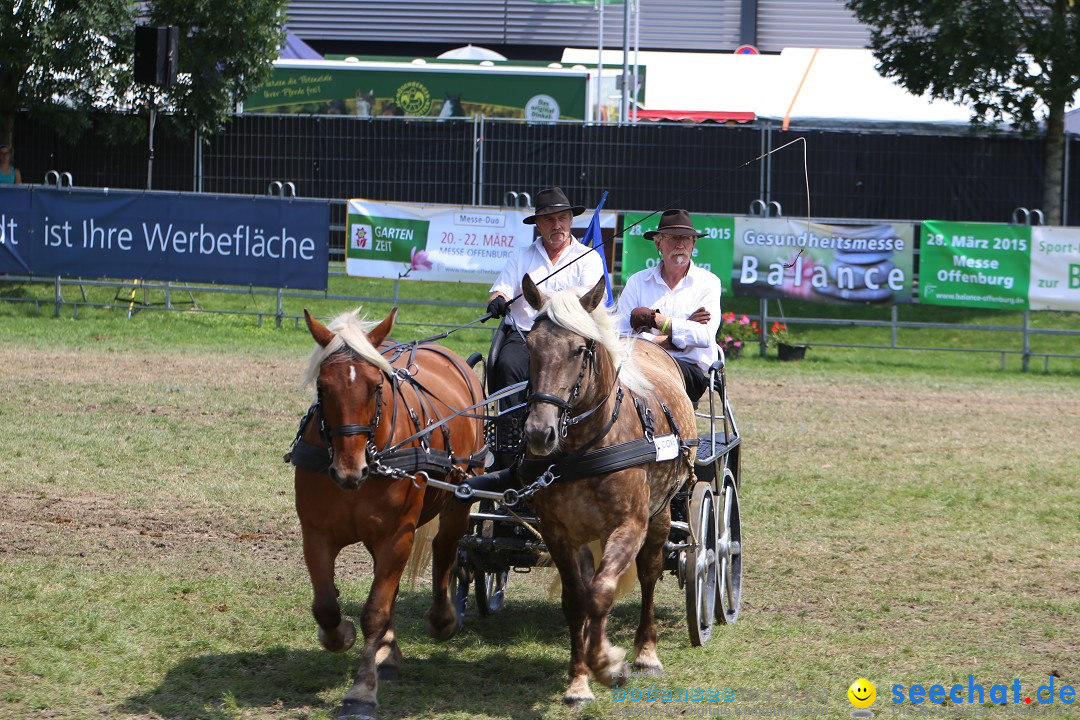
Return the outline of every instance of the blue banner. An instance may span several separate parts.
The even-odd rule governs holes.
[[[29,254],[30,250],[31,210],[31,192],[27,187],[0,187],[0,274],[26,275],[31,273]]]
[[[328,274],[329,205],[272,198],[155,194],[137,192],[63,191],[39,189],[22,192],[7,190],[0,194],[0,220],[10,216],[16,223],[0,252],[0,272],[53,276],[124,278],[326,290]]]

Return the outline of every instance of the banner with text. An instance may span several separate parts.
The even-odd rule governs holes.
[[[13,219],[22,213],[22,222],[6,226],[0,258],[0,272],[25,272],[45,276],[126,278],[326,290],[328,273],[329,206],[324,203],[301,203],[268,198],[149,194],[137,192],[74,192],[37,189],[29,193],[29,212],[17,201],[11,204]],[[0,197],[0,215],[9,215],[9,200],[16,200],[8,191]]]
[[[1028,292],[1031,267],[1031,226],[931,221],[923,221],[920,258],[920,302],[928,304],[1001,309],[1025,309],[1028,305]]]
[[[1080,228],[1035,226],[1031,228],[1033,241],[1031,259],[1029,298],[1030,309],[1041,310],[1048,309],[1057,310],[1080,311]]]
[[[30,188],[23,186],[0,186],[0,274],[26,275],[32,273],[30,262],[30,230],[33,226],[31,215],[31,202],[32,192]]]
[[[849,304],[854,303],[898,304],[913,302],[914,223],[890,223],[871,225],[835,225],[796,219],[739,217],[735,219],[733,282],[736,294],[770,298],[787,298],[817,302]]]
[[[732,261],[733,253],[732,238],[734,230],[734,218],[729,216],[692,214],[691,218],[695,228],[707,234],[698,240],[693,251],[693,261],[696,265],[712,272],[721,279],[722,295],[732,295]],[[644,232],[656,230],[661,216],[659,212],[654,214],[629,212],[623,214],[622,281],[624,285],[630,276],[643,269],[650,268],[659,263],[659,257],[654,242],[644,238]]]
[[[353,276],[479,283],[493,283],[511,255],[535,241],[535,226],[522,223],[533,212],[528,209],[437,205],[427,206],[353,199],[348,204],[346,260],[346,273]],[[600,224],[606,240],[615,228],[616,212],[600,212]],[[592,217],[592,211],[588,210],[573,220],[575,236],[582,237]]]

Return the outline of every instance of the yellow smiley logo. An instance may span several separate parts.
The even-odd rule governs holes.
[[[847,694],[850,702],[854,707],[862,709],[867,708],[874,703],[876,696],[876,688],[872,683],[863,678],[859,678],[849,686]]]

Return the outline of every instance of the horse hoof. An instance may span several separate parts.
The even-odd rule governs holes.
[[[398,679],[400,671],[400,667],[396,665],[391,665],[385,664],[377,666],[377,676],[379,681],[391,682]]]
[[[457,633],[458,627],[456,616],[452,613],[447,617],[438,617],[431,613],[429,613],[426,620],[427,631],[430,637],[442,641],[450,640]]]
[[[356,630],[354,624],[350,621],[343,619],[337,628],[332,632],[328,633],[324,629],[320,628],[318,634],[319,641],[326,650],[336,653],[342,653],[347,651],[355,644],[356,638]]]
[[[364,720],[377,720],[377,707],[375,703],[364,700],[355,700],[345,699],[336,714],[336,718],[341,719]]]
[[[659,664],[640,664],[636,662],[632,665],[637,674],[657,678],[664,676],[663,666]]]
[[[563,696],[563,703],[572,710],[578,710],[596,698],[591,693],[587,696],[580,696],[567,694]]]

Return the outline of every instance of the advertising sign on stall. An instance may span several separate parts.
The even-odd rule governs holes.
[[[1080,228],[1037,226],[1032,228],[1032,246],[1029,297],[1029,308],[1039,310],[1046,309],[1080,311]]]
[[[834,225],[795,219],[740,217],[735,219],[733,281],[736,294],[770,298],[788,298],[817,302],[895,304],[912,302],[913,283],[914,225],[910,223],[888,223],[872,225]]]
[[[535,226],[522,223],[524,218],[533,214],[531,209],[435,205],[428,206],[354,199],[348,202],[346,253],[346,273],[353,276],[479,283],[492,283],[512,254],[532,243],[536,237]],[[575,235],[582,237],[592,217],[592,210],[574,218]],[[601,229],[614,229],[616,213],[600,212]]]
[[[408,63],[282,60],[275,62],[271,77],[243,102],[244,112],[343,115],[358,117],[403,116],[448,118],[465,118],[474,116],[522,118],[532,122],[543,123],[564,119],[587,120],[590,77],[588,71],[539,67],[490,67],[431,64],[421,66]]]
[[[698,266],[711,271],[721,279],[722,295],[731,295],[732,237],[734,230],[734,218],[727,216],[695,214],[690,216],[697,230],[707,234],[696,242],[693,254],[693,262]],[[660,213],[649,213],[628,212],[623,214],[622,279],[623,285],[631,275],[643,269],[654,266],[660,261],[654,242],[644,238],[644,232],[655,230],[661,217]]]

